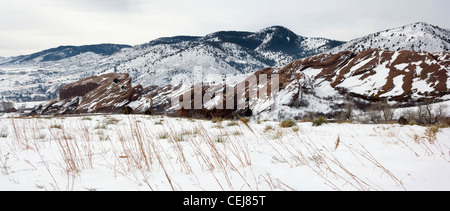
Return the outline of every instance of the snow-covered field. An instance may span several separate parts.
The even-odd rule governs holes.
[[[403,126],[392,124],[371,125],[353,124],[325,124],[314,128],[309,121],[290,128],[281,128],[278,121],[250,121],[248,127],[240,121],[213,121],[173,118],[157,116],[96,115],[84,117],[0,118],[0,190],[95,190],[99,191],[116,190],[275,190],[450,190],[450,128],[442,128],[437,132],[432,128],[417,126]]]

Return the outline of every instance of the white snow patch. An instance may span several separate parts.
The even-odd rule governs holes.
[[[244,191],[341,190],[383,190],[387,191],[408,190],[450,190],[450,155],[444,146],[450,146],[450,128],[440,128],[433,145],[424,138],[427,128],[419,126],[343,124],[326,124],[314,128],[311,123],[296,122],[296,130],[280,127],[277,121],[249,121],[249,127],[239,122],[222,121],[220,127],[211,121],[153,116],[93,115],[88,117],[78,117],[27,119],[0,118],[0,128],[2,135],[0,139],[0,190],[63,190],[85,191],[90,190],[105,191],[109,190],[200,191],[240,190]],[[28,142],[15,136],[29,137]],[[335,144],[339,136],[340,144]],[[61,129],[52,126],[59,125]]]
[[[405,63],[401,64],[400,64],[393,66],[397,69],[399,70],[403,70],[410,64]]]
[[[379,96],[381,97],[385,97],[398,96],[404,93],[404,91],[402,87],[404,82],[403,79],[404,79],[404,75],[399,75],[393,79],[394,87],[393,89],[388,92],[381,95]]]

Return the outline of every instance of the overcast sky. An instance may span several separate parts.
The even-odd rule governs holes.
[[[239,30],[256,32],[263,28],[275,25],[285,26],[299,35],[311,37],[322,37],[346,41],[379,31],[421,21],[449,29],[450,25],[450,0],[375,0],[371,1],[355,0],[197,0],[12,0],[0,0],[0,56],[15,56],[34,52],[63,45],[83,45],[88,44],[111,43],[135,45],[148,42],[159,37],[181,35],[192,35],[203,36],[210,33],[223,30]]]

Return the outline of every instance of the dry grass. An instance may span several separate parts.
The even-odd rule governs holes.
[[[280,127],[284,128],[288,128],[296,126],[298,124],[293,120],[284,120],[286,121],[282,121],[280,124]]]
[[[93,130],[96,122],[88,119],[81,119],[74,125],[69,125],[62,120],[58,122],[39,119],[11,119],[11,127],[14,135],[13,142],[16,150],[33,150],[39,155],[41,164],[52,178],[54,190],[70,190],[74,189],[77,178],[86,170],[99,168],[97,160],[102,160],[102,166],[112,170],[116,176],[124,177],[142,187],[152,190],[168,189],[173,190],[183,190],[185,181],[180,176],[180,172],[202,189],[204,174],[208,174],[220,190],[293,190],[297,188],[267,172],[255,172],[253,168],[255,161],[252,155],[259,150],[256,146],[263,143],[270,148],[272,162],[281,165],[290,170],[299,167],[306,167],[320,178],[333,190],[383,190],[383,188],[367,178],[359,174],[338,156],[339,152],[346,150],[352,153],[361,165],[370,166],[388,177],[393,183],[406,190],[402,180],[398,177],[383,164],[364,146],[355,138],[341,134],[326,143],[314,139],[310,130],[315,130],[297,126],[286,129],[282,126],[274,128],[268,122],[265,127],[256,123],[252,125],[239,117],[242,125],[235,121],[227,123],[227,127],[211,129],[211,122],[199,121],[182,124],[174,122],[186,120],[176,120],[160,117],[157,122],[152,119],[129,116],[123,119],[112,117],[105,117],[99,121],[110,128]],[[406,146],[418,157],[420,152],[410,145],[414,144],[422,146],[425,152],[437,157],[436,151],[446,152],[437,139],[438,129],[430,127],[426,129],[425,133],[410,137],[409,141],[399,137],[389,129],[380,128],[373,132],[375,136],[382,135],[387,138],[394,140],[400,145]],[[56,145],[60,158],[58,165],[67,178],[65,185],[55,178],[59,175],[50,161],[44,156],[42,149],[50,148]],[[10,174],[9,161],[13,153],[4,153],[0,152],[0,169],[3,174]],[[156,183],[152,178],[161,174],[165,179],[164,184]],[[38,164],[27,161],[28,165],[35,169],[40,169]],[[247,134],[253,134],[255,141],[248,141]],[[222,124],[221,120],[214,124]],[[100,136],[108,136],[105,140]],[[164,127],[158,124],[164,122]],[[203,177],[197,177],[201,173]]]
[[[338,148],[340,143],[340,136],[337,137],[339,138],[337,138],[334,150],[335,152]]]

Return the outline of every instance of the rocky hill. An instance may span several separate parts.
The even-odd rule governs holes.
[[[44,103],[39,109],[39,114],[60,114],[83,113],[96,113],[100,112],[115,113],[122,112],[124,107],[131,102],[141,98],[142,86],[139,85],[134,87],[131,84],[131,78],[126,74],[111,73],[98,76],[92,76],[64,86],[60,89],[59,98]]]
[[[349,97],[366,103],[378,101],[384,99],[392,102],[405,103],[412,103],[429,99],[438,100],[450,100],[450,78],[448,73],[450,68],[450,53],[432,53],[405,51],[385,51],[377,49],[371,49],[358,54],[347,51],[336,54],[322,54],[295,61],[282,68],[265,68],[250,75],[244,80],[235,85],[213,84],[203,84],[202,90],[196,90],[193,84],[156,86],[132,88],[137,91],[125,91],[132,94],[132,98],[124,94],[119,94],[122,89],[112,89],[108,87],[116,85],[112,82],[117,75],[104,75],[96,78],[102,78],[108,86],[101,86],[88,83],[91,79],[82,80],[74,84],[63,87],[59,99],[51,103],[65,108],[70,106],[78,96],[83,96],[81,101],[75,109],[60,111],[56,113],[77,112],[100,112],[110,110],[98,105],[113,105],[115,111],[120,111],[121,107],[129,106],[137,113],[143,113],[149,110],[160,113],[171,113],[178,116],[211,117],[230,117],[235,112],[245,115],[257,115],[263,118],[283,119],[296,117],[300,118],[310,113],[317,113],[330,114],[339,112]],[[246,81],[257,84],[259,91],[267,90],[267,98],[252,98],[249,94],[249,89],[254,89],[246,85]],[[183,105],[189,104],[191,108],[180,109],[179,104],[172,104],[174,97],[182,102],[184,97],[191,97],[191,101],[185,101]],[[199,109],[194,109],[195,93],[201,93],[202,105]],[[275,74],[279,76],[279,90],[273,90],[271,81]],[[238,98],[243,99],[246,105],[238,109]],[[41,109],[40,114],[50,114],[55,112],[48,109]],[[226,99],[231,97],[225,90],[232,90],[233,96],[231,102]],[[227,101],[233,103],[232,109],[228,109]],[[263,74],[267,75],[267,80],[260,80]],[[120,96],[126,96],[124,100],[116,100]],[[127,78],[127,87],[131,87]],[[109,99],[102,96],[114,96]]]
[[[298,85],[283,82],[279,93],[280,97],[277,112],[292,115],[302,115],[308,112],[332,112],[342,102],[338,100],[344,96],[352,96],[362,100],[371,101],[386,99],[401,102],[412,102],[430,98],[443,100],[448,99],[448,71],[448,42],[450,36],[447,30],[424,23],[417,23],[377,33],[345,43],[328,39],[302,37],[281,26],[274,26],[255,32],[222,31],[203,36],[179,36],[162,38],[137,46],[103,46],[103,53],[96,51],[95,47],[69,48],[62,47],[14,59],[6,58],[0,66],[0,95],[3,99],[16,101],[45,100],[58,97],[60,88],[67,84],[73,83],[90,76],[112,73],[126,73],[130,79],[131,86],[142,85],[141,99],[129,103],[133,108],[142,112],[152,107],[162,112],[174,112],[175,108],[170,102],[170,98],[190,90],[193,82],[193,71],[198,67],[202,67],[206,89],[212,88],[219,89],[225,77],[234,79],[228,84],[236,89],[235,85],[259,70],[264,70],[270,73],[280,71],[283,79],[296,76]],[[253,113],[267,113],[262,103],[254,102]],[[214,103],[208,103],[208,107],[213,107]],[[148,103],[151,98],[152,106]],[[301,107],[301,110],[292,107]]]
[[[327,52],[335,54],[344,51],[351,51],[357,53],[370,49],[376,48],[381,50],[396,51],[407,50],[421,52],[428,52],[432,53],[437,52],[446,52],[450,51],[450,31],[424,22],[419,22],[404,26],[375,33],[359,38],[350,41]]]
[[[224,31],[212,33],[203,37],[193,36],[180,36],[160,38],[144,44],[134,46],[106,44],[83,46],[63,46],[28,55],[8,58],[0,61],[0,96],[13,101],[27,101],[44,100],[57,95],[57,90],[62,86],[90,76],[114,72],[127,73],[133,78],[133,83],[145,86],[157,85],[162,86],[181,83],[189,80],[195,67],[200,66],[209,73],[219,75],[236,75],[247,74],[269,66],[282,67],[291,61],[320,53],[342,44],[343,42],[321,38],[309,38],[297,35],[288,29],[278,26],[274,26],[255,32]]]
[[[247,77],[247,81],[257,80],[259,88],[266,89],[270,92],[270,74],[279,74],[280,89],[271,99],[248,99],[248,107],[253,115],[257,115],[267,118],[281,119],[287,117],[303,117],[309,113],[315,113],[332,114],[340,111],[349,98],[366,104],[383,100],[404,104],[414,104],[421,101],[430,100],[450,100],[450,53],[432,53],[405,51],[385,51],[377,49],[370,49],[358,54],[348,51],[335,54],[322,54],[295,61],[282,68],[266,68],[255,73],[255,77]],[[184,115],[203,115],[207,116],[222,115],[227,115],[233,111],[214,110],[213,105],[222,103],[219,99],[213,99],[209,102],[203,102],[209,106],[201,110],[184,111]],[[259,77],[260,73],[269,75],[269,81],[265,84],[260,84]],[[207,93],[211,90],[218,90],[213,86],[205,88]],[[232,110],[236,112],[245,113],[245,110]],[[248,93],[245,94],[244,99],[248,97]],[[237,85],[234,90],[236,96]],[[192,88],[186,92],[193,92]],[[215,112],[209,112],[212,108]]]
[[[135,82],[146,86],[154,85],[163,86],[169,84],[176,84],[182,81],[188,80],[196,66],[202,66],[204,70],[211,74],[225,75],[230,74],[235,75],[251,73],[263,68],[272,66],[281,67],[287,64],[292,60],[302,58],[320,53],[342,44],[343,42],[320,38],[309,38],[298,35],[286,28],[279,26],[274,26],[255,32],[223,31],[209,34],[204,37],[191,37],[181,36],[170,38],[162,38],[134,48],[139,54],[119,63],[116,67],[116,71],[129,73],[135,80]],[[119,52],[116,57],[123,57]]]
[[[0,57],[0,64],[4,66],[12,65],[16,64],[17,65],[31,63],[49,62],[53,62],[65,59],[82,54],[90,52],[102,56],[109,56],[119,51],[124,48],[128,48],[132,47],[128,45],[108,44],[100,44],[98,45],[70,46],[60,46],[56,48],[49,49],[28,55],[19,56],[10,58],[2,62]]]

